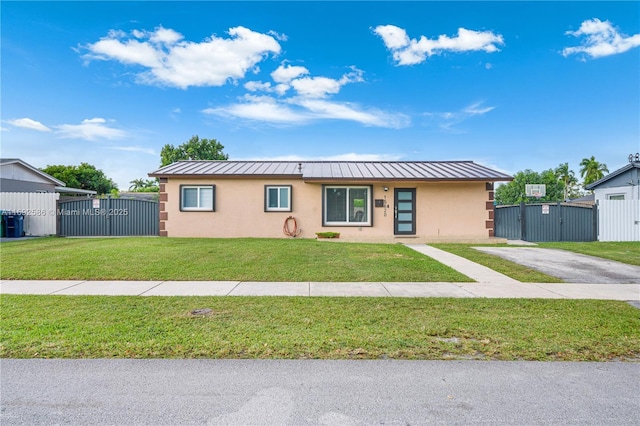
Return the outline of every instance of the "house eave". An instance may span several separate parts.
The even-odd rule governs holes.
[[[585,186],[585,189],[589,190],[593,190],[602,184],[634,168],[640,168],[640,162],[634,162],[628,164],[621,168],[588,185]]]

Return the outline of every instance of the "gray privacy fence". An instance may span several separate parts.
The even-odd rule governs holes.
[[[158,202],[127,199],[106,198],[104,199],[85,199],[62,201],[58,202],[58,235],[63,236],[151,236],[159,234],[159,207]]]
[[[495,230],[495,236],[515,240],[522,240],[534,242],[575,241],[596,241],[598,234],[598,213],[597,206],[569,204],[565,203],[547,204],[523,204],[517,205],[496,207],[494,216]]]

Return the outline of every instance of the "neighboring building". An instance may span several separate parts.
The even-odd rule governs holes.
[[[586,186],[586,190],[593,190],[598,209],[598,241],[640,241],[640,155],[629,155],[629,164],[611,173],[599,180]]]
[[[283,228],[293,229],[291,216],[295,221],[302,238],[315,238],[318,232],[340,232],[340,238],[357,241],[390,241],[407,237],[433,241],[487,241],[493,237],[493,182],[513,180],[510,176],[469,161],[427,162],[254,161],[180,161],[148,174],[160,179],[160,236],[177,237],[285,237]]]
[[[65,187],[65,183],[43,172],[19,159],[0,159],[0,192],[56,192],[56,187]]]
[[[65,183],[43,172],[19,159],[0,159],[0,211],[23,216],[23,234],[29,236],[53,235],[57,234],[57,204],[61,195],[88,196],[95,195],[96,191],[71,188],[67,188]]]
[[[586,186],[586,190],[593,190],[596,203],[606,200],[640,200],[640,161],[636,161],[632,156],[630,163],[623,167]]]
[[[159,192],[138,192],[120,191],[118,197],[118,198],[123,199],[127,199],[147,201],[152,201],[157,202],[159,198]]]
[[[571,199],[567,202],[577,204],[591,205],[595,204],[595,198],[594,194],[588,194],[581,197],[573,199]]]
[[[95,195],[96,191],[73,188],[67,188],[65,183],[19,159],[0,159],[0,192],[23,193],[60,193],[66,195]]]

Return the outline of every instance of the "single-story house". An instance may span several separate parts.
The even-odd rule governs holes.
[[[640,158],[630,157],[629,163],[619,169],[584,187],[594,192],[596,202],[607,200],[640,200]]]
[[[283,237],[295,235],[304,238],[316,238],[316,233],[339,232],[342,239],[357,241],[386,241],[410,237],[436,241],[487,241],[493,237],[494,182],[513,180],[510,176],[470,161],[258,161],[179,161],[148,174],[160,180],[160,235],[174,237]]]

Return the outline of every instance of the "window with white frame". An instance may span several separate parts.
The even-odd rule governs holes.
[[[625,200],[625,194],[608,194],[607,196],[607,200]]]
[[[371,196],[372,188],[369,186],[324,186],[323,193],[323,225],[328,226],[371,226]]]
[[[181,211],[215,211],[215,185],[182,185],[180,191],[180,207]]]
[[[292,187],[291,185],[265,185],[265,212],[278,211],[284,211],[288,212],[292,211],[292,205],[291,201]]]

